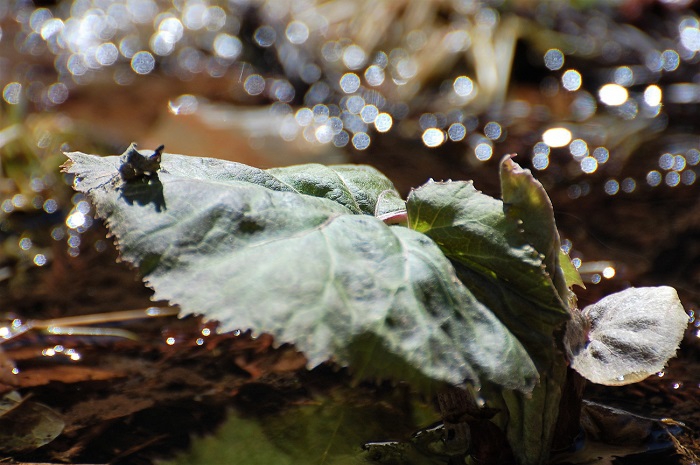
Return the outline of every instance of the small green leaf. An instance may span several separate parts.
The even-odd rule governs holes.
[[[521,224],[523,237],[538,252],[542,255],[546,270],[562,300],[568,303],[570,291],[566,284],[565,278],[559,262],[561,247],[560,238],[555,222],[553,208],[550,200],[542,185],[534,178],[529,170],[522,168],[507,155],[500,163],[500,175],[502,194],[506,216]]]
[[[355,186],[337,194],[325,184],[316,190],[310,180],[322,170],[312,164],[312,176],[303,176],[304,166],[266,172],[238,164],[162,153],[160,171],[149,182],[118,182],[119,157],[99,157],[71,152],[67,171],[76,174],[75,188],[88,194],[117,240],[122,258],[141,267],[147,283],[155,289],[155,299],[165,299],[181,306],[183,314],[198,314],[220,321],[222,330],[248,329],[272,334],[279,343],[293,343],[306,354],[311,367],[330,359],[342,365],[361,360],[356,370],[374,374],[373,365],[384,368],[383,376],[415,374],[406,381],[480,382],[482,378],[516,389],[531,390],[538,374],[521,344],[470,292],[456,277],[452,265],[429,237],[403,227],[386,225],[379,219],[362,213],[375,209],[374,201],[387,191],[382,183],[370,183],[369,192],[363,191],[361,181],[374,171],[341,167],[337,172],[345,174],[343,185]],[[294,177],[305,180],[291,188],[288,183]]]
[[[623,385],[637,382],[663,369],[668,360],[674,356],[688,325],[688,317],[674,289],[666,286],[656,287],[632,288],[607,296],[596,303],[583,309],[583,314],[591,323],[587,344],[570,350],[574,353],[571,363],[572,368],[592,382],[608,385]]]
[[[564,250],[560,251],[559,264],[563,272],[567,287],[571,288],[575,285],[585,289],[585,285],[582,279],[578,270],[573,264],[570,257]]]

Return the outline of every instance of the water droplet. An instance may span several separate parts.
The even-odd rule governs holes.
[[[78,211],[75,211],[66,218],[65,223],[70,229],[75,229],[85,224],[86,218],[84,214]]]
[[[681,30],[680,35],[680,40],[682,45],[688,50],[692,52],[696,52],[700,51],[700,29],[696,26],[686,26]]]
[[[365,64],[366,60],[366,54],[364,50],[357,45],[353,44],[345,48],[342,54],[342,60],[346,67],[352,70],[361,68]]]
[[[607,162],[609,159],[609,151],[604,147],[597,147],[593,152],[592,156],[597,160],[599,164],[603,164]]]
[[[634,84],[634,73],[632,69],[627,66],[621,66],[615,70],[613,79],[616,84],[626,87],[628,87]]]
[[[244,82],[244,88],[247,93],[252,96],[259,95],[264,91],[265,87],[265,79],[261,75],[253,74],[248,76]]]
[[[299,45],[305,43],[309,36],[309,30],[308,26],[304,23],[300,21],[293,21],[288,24],[285,33],[288,40],[293,44]]]
[[[609,180],[604,183],[604,191],[609,195],[614,195],[618,193],[619,189],[619,184],[616,180],[612,179]]]
[[[254,42],[261,47],[268,47],[272,46],[275,42],[277,37],[275,29],[273,27],[266,25],[257,28],[254,34]]]
[[[327,62],[333,63],[341,59],[342,53],[342,46],[339,42],[333,41],[327,41],[322,47],[321,51],[322,55]]]
[[[58,209],[58,202],[54,199],[48,199],[43,203],[42,207],[45,212],[50,214],[56,212]]]
[[[544,153],[535,153],[532,158],[532,164],[534,168],[541,171],[546,169],[549,165],[550,161],[549,159],[549,155]]]
[[[20,240],[18,244],[21,250],[28,250],[32,247],[33,243],[31,239],[26,237],[21,239]]]
[[[419,124],[421,129],[425,130],[429,128],[434,128],[438,126],[438,123],[436,115],[432,113],[425,113],[420,116],[419,120]]]
[[[133,55],[131,62],[131,66],[134,71],[138,74],[144,75],[149,73],[154,70],[155,64],[155,59],[151,53],[146,51],[140,51]]]
[[[441,129],[433,128],[428,128],[423,132],[422,139],[424,144],[428,147],[432,148],[437,147],[441,145],[445,142],[445,133]]]
[[[412,78],[417,74],[418,70],[418,64],[415,59],[410,58],[406,58],[399,61],[396,65],[395,69],[397,74],[395,82],[400,85],[405,84],[408,80]]]
[[[678,171],[680,172],[686,168],[686,160],[684,156],[682,155],[675,155],[674,158],[673,166],[673,170]]]
[[[456,78],[453,84],[453,87],[456,94],[461,97],[467,97],[472,93],[474,89],[474,85],[472,80],[468,77],[464,76],[461,76]]]
[[[636,188],[636,183],[634,179],[630,178],[626,178],[622,181],[621,186],[622,190],[626,193],[630,193],[633,192]]]
[[[238,37],[223,33],[219,33],[215,38],[213,44],[213,48],[216,55],[222,58],[230,60],[236,60],[241,53],[243,48],[242,43]]]
[[[672,50],[666,50],[661,54],[662,66],[665,71],[675,71],[678,67],[680,63],[680,59],[679,55],[676,51]]]
[[[295,115],[295,119],[300,126],[308,126],[313,120],[314,115],[312,110],[306,107],[298,109]]]
[[[328,143],[332,141],[334,137],[333,131],[328,124],[323,124],[316,128],[315,133],[315,137],[318,142],[322,144]]]
[[[578,71],[574,70],[567,70],[562,76],[562,85],[566,90],[571,91],[576,91],[581,87],[582,83],[582,79],[581,75]]]
[[[668,186],[673,187],[677,187],[680,182],[680,174],[676,171],[671,171],[666,174],[665,178],[665,182]]]
[[[354,93],[359,89],[360,85],[360,78],[354,73],[345,73],[340,80],[340,85],[343,92],[348,93]]]
[[[180,20],[174,17],[169,17],[160,22],[158,29],[160,31],[167,32],[171,34],[173,42],[177,42],[182,39],[184,31],[184,27]]]
[[[477,145],[474,150],[477,159],[481,161],[487,161],[492,157],[493,153],[493,149],[491,145],[487,143],[483,142]]]
[[[561,50],[555,49],[551,49],[546,52],[544,56],[544,60],[545,66],[549,69],[553,71],[558,70],[563,67],[564,63],[564,55]]]
[[[346,103],[346,107],[349,112],[353,114],[359,114],[362,109],[365,105],[365,100],[361,97],[357,95],[353,95],[347,99]]]
[[[341,148],[346,146],[348,143],[350,139],[349,135],[346,131],[342,130],[342,131],[335,135],[333,139],[333,142],[334,146]]]
[[[598,163],[596,159],[590,156],[586,156],[581,160],[580,164],[581,170],[585,173],[590,174],[596,171],[598,167]]]
[[[375,119],[374,122],[375,127],[378,132],[383,133],[387,132],[392,128],[393,122],[391,115],[387,113],[379,113]]]
[[[587,143],[581,139],[576,139],[571,142],[569,146],[569,150],[572,155],[578,159],[588,155],[589,152]]]
[[[170,32],[164,31],[158,31],[152,35],[150,40],[149,45],[151,49],[156,54],[160,56],[166,56],[172,53],[174,49],[175,45],[174,36]],[[116,45],[114,49],[116,52]],[[116,61],[116,56],[114,58]]]
[[[627,101],[628,97],[628,93],[627,89],[617,84],[606,84],[599,89],[598,94],[600,100],[605,104],[611,106],[617,106],[621,105]]]
[[[321,123],[326,122],[329,117],[329,109],[326,105],[322,104],[317,104],[312,108],[313,118],[314,122]]]
[[[659,167],[665,170],[669,170],[673,168],[674,162],[674,157],[672,154],[668,153],[664,153],[659,157],[659,161],[658,163]]]
[[[376,106],[372,105],[365,105],[360,112],[360,115],[363,121],[368,124],[373,123],[378,115],[379,112]]]
[[[64,103],[67,99],[69,95],[69,91],[66,85],[62,83],[54,83],[48,87],[47,92],[47,96],[52,103],[58,105]]]
[[[448,131],[448,135],[451,140],[456,142],[464,139],[466,135],[466,128],[463,124],[459,123],[454,123],[449,126]]]
[[[331,129],[333,133],[333,135],[336,135],[341,132],[344,126],[342,121],[339,117],[335,116],[331,117],[330,117],[327,124]]]
[[[695,172],[690,170],[686,170],[681,173],[681,182],[686,185],[692,185],[696,180],[696,174]]]
[[[384,82],[385,78],[385,74],[383,69],[378,65],[374,64],[367,68],[364,74],[365,79],[370,86],[379,86]]]
[[[167,345],[174,345],[176,341],[174,337],[168,337],[165,342],[166,342]]]
[[[112,42],[107,42],[102,44],[96,48],[95,56],[99,64],[103,66],[109,66],[115,63],[119,56],[119,52],[116,46]]]
[[[562,147],[568,145],[572,138],[572,134],[568,129],[561,127],[557,127],[555,128],[551,128],[547,130],[543,133],[542,138],[544,143],[551,147]]]
[[[358,150],[363,150],[370,146],[370,137],[367,133],[363,132],[359,132],[353,135],[352,142],[353,146]]]
[[[490,122],[485,125],[484,130],[484,135],[492,140],[496,140],[500,138],[502,134],[502,128],[499,123],[494,122]]]
[[[192,114],[196,112],[198,108],[199,102],[197,98],[193,95],[188,94],[184,94],[173,100],[169,101],[168,106],[169,111],[173,114],[178,115],[183,115]]]
[[[22,91],[22,85],[17,82],[11,82],[4,87],[3,92],[3,98],[8,104],[19,104]]]
[[[659,186],[662,180],[662,174],[655,170],[651,170],[653,171],[648,172],[646,176],[646,180],[649,185],[653,187]]]
[[[615,276],[616,272],[615,268],[611,266],[608,266],[604,268],[602,272],[602,276],[607,279],[611,279]]]

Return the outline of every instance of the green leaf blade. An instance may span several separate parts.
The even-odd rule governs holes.
[[[306,164],[280,168],[274,168],[265,171],[295,189],[299,193],[330,199],[339,203],[357,214],[376,215],[380,196],[386,197],[381,213],[400,210],[405,207],[391,181],[374,168],[364,165],[342,165],[326,166],[318,164]],[[387,196],[387,192],[395,195]],[[387,205],[388,198],[392,202]]]
[[[306,354],[311,367],[330,359],[344,365],[358,359],[357,341],[375,338],[380,342],[367,358],[366,346],[359,357],[370,366],[386,366],[385,376],[400,376],[391,370],[408,366],[415,378],[452,383],[490,379],[514,389],[531,390],[538,375],[520,342],[459,282],[449,261],[428,237],[406,228],[388,226],[376,217],[356,213],[337,199],[301,194],[274,175],[237,164],[204,161],[163,153],[158,177],[147,182],[125,183],[118,178],[118,157],[102,158],[80,154],[68,154],[73,163],[66,169],[77,176],[76,189],[87,193],[116,238],[123,259],[140,266],[146,280],[156,291],[155,297],[180,305],[184,314],[196,313],[220,321],[223,330],[248,329],[272,334],[279,343],[293,343]],[[364,196],[374,199],[385,186],[379,185]],[[381,363],[388,358],[402,363]]]
[[[518,228],[518,224],[508,218],[503,211],[503,203],[476,190],[471,182],[458,182],[440,183],[432,182],[412,191],[407,202],[409,226],[428,235],[437,243],[449,258],[492,279],[496,279],[515,290],[525,298],[537,303],[544,313],[548,313],[564,322],[568,317],[567,311],[557,294],[536,250],[524,240]]]

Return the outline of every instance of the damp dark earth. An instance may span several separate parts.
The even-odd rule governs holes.
[[[693,0],[642,1],[310,0],[13,0],[0,4],[0,460],[9,464],[569,464],[700,464],[700,133],[700,10]]]

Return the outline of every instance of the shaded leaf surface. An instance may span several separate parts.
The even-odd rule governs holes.
[[[76,189],[88,193],[117,240],[123,259],[139,265],[156,297],[181,305],[184,314],[197,313],[221,322],[222,330],[249,329],[272,334],[278,342],[294,343],[306,354],[311,367],[331,358],[343,365],[358,357],[353,348],[360,346],[363,363],[387,367],[386,377],[409,366],[415,377],[458,383],[467,379],[477,383],[480,377],[517,389],[530,389],[537,376],[521,344],[457,279],[450,263],[434,243],[424,235],[402,227],[390,227],[371,215],[353,214],[376,209],[376,199],[386,190],[382,180],[360,196],[361,187],[371,171],[342,169],[350,197],[323,186],[316,191],[308,177],[295,187],[318,195],[300,195],[285,182],[267,172],[229,162],[163,154],[158,178],[145,183],[122,183],[117,176],[119,158],[71,153],[68,171],[76,174]],[[280,176],[288,181],[299,176],[295,168]],[[380,342],[369,347],[361,342],[368,339]],[[388,358],[402,363],[384,364]]]
[[[679,300],[675,289],[665,286],[658,287],[631,288],[608,296],[583,309],[583,314],[590,322],[591,326],[586,345],[575,350],[571,366],[583,376],[592,382],[608,385],[623,385],[637,382],[663,369],[668,359],[674,356],[688,324],[688,317]]]
[[[404,405],[396,405],[398,399],[356,399],[352,394],[341,390],[300,405],[289,407],[274,413],[248,416],[237,411],[231,411],[228,419],[215,436],[193,440],[193,447],[166,465],[190,464],[195,465],[217,465],[223,463],[242,465],[365,465],[373,464],[362,448],[363,443],[379,439],[393,439],[407,436],[418,427]],[[446,463],[438,459],[433,460],[410,448],[402,457],[402,465],[422,465]],[[422,410],[427,408],[414,405]]]
[[[570,293],[563,271],[560,265],[560,258],[561,246],[559,234],[555,222],[553,208],[550,200],[542,185],[534,178],[529,170],[523,169],[509,157],[505,157],[502,161],[500,167],[500,177],[505,214],[517,222],[521,222],[524,239],[540,253],[547,272],[562,300],[568,302]]]
[[[47,444],[60,435],[64,427],[64,422],[60,415],[47,406],[39,403],[24,399],[15,391],[13,391],[0,398],[0,452],[24,452],[31,451]]]
[[[568,319],[568,313],[544,267],[541,258],[535,249],[524,240],[516,222],[506,216],[504,212],[503,203],[476,190],[471,182],[458,181],[442,183],[431,182],[411,192],[407,202],[407,208],[410,227],[431,237],[454,264],[460,278],[470,289],[523,343],[540,368],[546,367],[553,350],[552,330]]]

